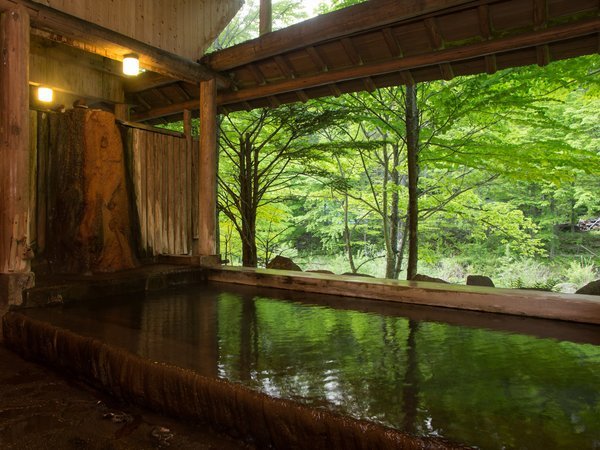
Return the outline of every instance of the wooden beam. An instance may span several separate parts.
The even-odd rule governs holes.
[[[342,94],[341,90],[339,88],[336,83],[332,83],[328,86],[329,88],[329,89],[335,97],[340,97]]]
[[[363,84],[365,85],[366,91],[371,92],[375,91],[377,88],[377,87],[371,77],[367,77],[363,79]]]
[[[275,61],[282,74],[285,78],[292,78],[292,79],[296,77],[296,75],[292,68],[284,56],[280,55],[275,55],[274,57],[274,61]]]
[[[305,103],[309,101],[309,98],[306,93],[302,90],[295,91],[297,96],[301,102]]]
[[[371,0],[356,5],[316,17],[280,30],[265,35],[253,40],[205,56],[201,61],[213,70],[220,71],[226,70],[280,54],[326,41],[354,34],[377,27],[382,27],[428,14],[476,3],[471,0]]]
[[[259,21],[259,33],[261,36],[272,31],[272,4],[271,0],[260,0]]]
[[[547,10],[548,10],[547,0],[534,0],[533,19],[535,29],[543,28],[546,27],[547,18],[548,14]]]
[[[363,60],[353,43],[351,38],[342,38],[341,42],[345,52],[348,57],[353,65],[363,65]]]
[[[396,39],[391,28],[386,28],[380,31],[384,38],[387,47],[392,57],[402,57],[402,51],[397,39]]]
[[[173,83],[177,80],[170,78],[158,73],[148,71],[136,76],[138,77],[127,78],[123,81],[125,90],[127,94],[141,92],[147,90],[165,86]]]
[[[465,60],[503,52],[545,44],[595,33],[600,29],[600,18],[594,18],[573,23],[499,39],[466,45],[461,47],[451,48],[428,53],[354,67],[341,69],[266,85],[236,92],[224,92],[219,95],[218,104],[236,103],[297,90],[315,87],[337,82],[378,75],[422,67]]]
[[[543,45],[536,47],[536,52],[537,64],[541,67],[543,67],[547,65],[551,62],[550,50],[548,45]]]
[[[251,65],[246,66],[247,68],[250,72],[258,85],[264,85],[266,84],[266,80],[263,74],[258,67],[254,64],[249,64]]]
[[[126,54],[135,53],[139,55],[142,67],[169,77],[186,81],[196,84],[201,80],[205,80],[217,77],[222,88],[229,86],[229,80],[219,75],[200,64],[95,24],[38,3],[28,0],[0,0],[0,9],[12,8],[16,4],[20,4],[26,7],[30,16],[31,26],[40,30],[38,34],[45,38],[69,45],[91,53],[95,53],[113,59],[121,61]]]
[[[309,46],[305,49],[312,61],[319,71],[326,72],[328,71],[328,66],[321,56],[319,52],[316,48],[312,46]]]
[[[482,5],[478,7],[478,15],[480,32],[483,37],[487,40],[491,38],[492,34],[490,21],[489,10],[489,5]]]
[[[200,88],[200,136],[198,192],[199,196],[199,238],[196,244],[196,254],[202,256],[211,256],[216,254],[217,245],[216,240],[216,225],[217,153],[217,89],[215,80],[201,81]]]
[[[276,96],[269,96],[268,99],[269,103],[271,106],[271,107],[275,109],[281,106],[281,102],[278,100]]]
[[[30,192],[29,185],[30,180],[29,111],[29,67],[30,25],[28,11],[21,5],[12,4],[10,9],[0,12],[0,159],[0,224],[0,273],[28,273],[30,269],[31,251],[29,245]]]
[[[121,120],[117,118],[117,122],[127,127],[132,128],[148,131],[159,134],[180,138],[184,138],[184,133],[181,132],[153,126],[125,120]]]
[[[497,65],[496,56],[492,54],[493,55],[486,55],[485,57],[485,61],[486,73],[491,74],[492,74],[496,73],[497,69]]]
[[[432,45],[433,50],[438,50],[444,48],[444,43],[443,38],[437,26],[435,18],[432,17],[424,20],[423,23],[425,27],[430,41]]]
[[[132,120],[137,121],[143,121],[168,116],[179,113],[185,109],[189,109],[196,112],[199,108],[198,99],[192,99],[184,102],[162,107],[152,108],[146,103],[148,111],[132,115]],[[144,100],[138,97],[138,100]]]

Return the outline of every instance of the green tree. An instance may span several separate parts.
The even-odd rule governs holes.
[[[299,175],[306,173],[309,169],[308,161],[316,161],[324,156],[315,150],[315,141],[312,137],[320,129],[330,124],[336,114],[332,111],[317,111],[306,106],[291,105],[272,110],[264,109],[227,115],[221,123],[220,147],[223,163],[220,167],[219,180],[219,208],[232,223],[239,234],[241,241],[243,266],[256,267],[258,260],[256,240],[257,236],[256,229],[259,208],[284,201],[286,192]]]

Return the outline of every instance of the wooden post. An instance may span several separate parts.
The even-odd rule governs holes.
[[[118,103],[114,105],[114,110],[115,118],[119,120],[125,121],[129,121],[130,112],[129,105],[124,103]]]
[[[217,175],[216,171],[217,165],[217,87],[215,79],[200,82],[200,133],[198,193],[199,203],[199,238],[197,242],[197,253],[200,257],[215,256],[216,252],[216,191]]]
[[[0,251],[0,303],[20,304],[22,290],[33,285],[33,277],[30,271],[30,260],[33,256],[29,244],[30,195],[29,190],[30,179],[29,114],[29,88],[28,84],[29,72],[30,24],[26,8],[21,5],[16,6],[1,13],[0,18]]]
[[[261,36],[272,31],[272,4],[271,0],[260,0],[260,13],[259,33]]]

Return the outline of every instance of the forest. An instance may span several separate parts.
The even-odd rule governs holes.
[[[292,259],[304,270],[327,270],[337,273],[356,273],[395,279],[411,279],[418,273],[463,285],[468,274],[487,275],[500,287],[531,288],[571,292],[600,276],[600,55],[593,55],[536,66],[515,68],[487,74],[385,88],[265,109],[238,112],[220,116],[219,153],[219,217],[220,255],[231,264],[262,268],[278,254]],[[214,44],[216,50],[256,36],[257,2],[249,2]],[[274,2],[274,26],[281,27],[307,17],[297,1]],[[356,2],[334,1],[319,5],[320,13]]]

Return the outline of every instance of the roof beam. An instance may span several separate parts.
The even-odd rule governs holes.
[[[256,99],[326,85],[335,90],[334,95],[340,95],[341,92],[335,83],[341,81],[380,75],[388,73],[399,72],[407,83],[414,82],[409,70],[429,66],[481,57],[486,57],[487,69],[491,72],[495,71],[495,54],[522,48],[534,47],[554,42],[596,33],[600,30],[600,17],[540,30],[514,36],[490,40],[458,47],[445,49],[434,52],[336,70],[309,76],[283,80],[279,82],[235,91],[221,92],[218,96],[218,104],[222,105],[247,102]],[[198,109],[197,99],[181,103],[152,109],[134,116],[131,120],[144,120],[176,114],[185,109]]]
[[[229,48],[205,56],[201,61],[213,70],[220,71],[226,70],[283,53],[313,45],[325,41],[347,36],[367,30],[415,18],[427,14],[475,3],[474,0],[371,0],[366,2],[316,17]]]
[[[359,66],[335,70],[310,76],[302,77],[235,92],[223,92],[218,97],[218,104],[236,103],[297,90],[315,87],[337,82],[378,75],[434,65],[454,62],[524,48],[547,44],[553,42],[595,33],[600,29],[600,17],[526,33],[520,35],[472,44],[454,48],[445,49],[434,52]]]
[[[60,11],[29,0],[0,0],[0,9],[14,8],[19,3],[26,7],[30,16],[31,26],[39,30],[36,34],[48,39],[72,46],[88,52],[121,61],[126,54],[135,53],[139,55],[141,65],[150,70],[159,73],[168,77],[182,80],[197,84],[202,80],[217,78],[221,86],[226,87],[230,84],[228,80],[200,64],[177,55],[152,46],[109,29]]]

